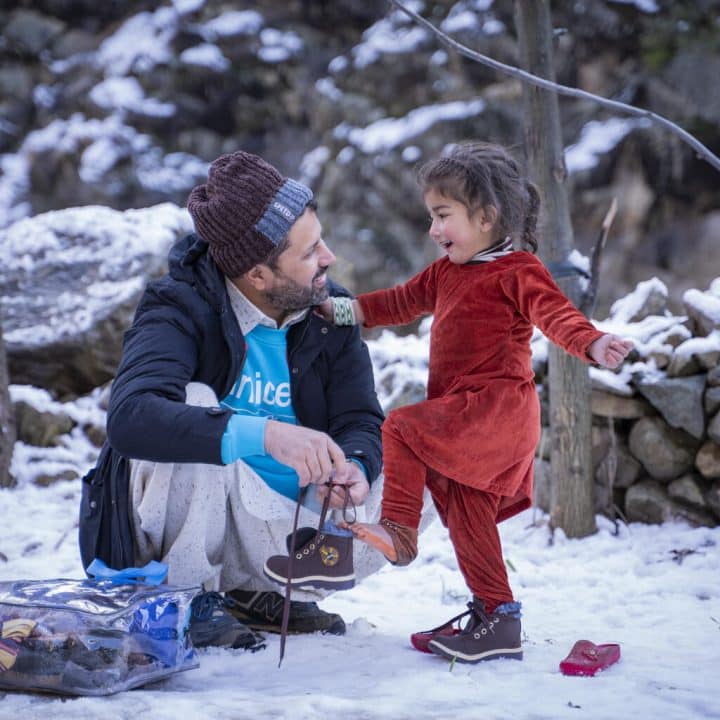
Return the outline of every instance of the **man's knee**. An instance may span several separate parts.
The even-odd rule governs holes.
[[[205,384],[196,382],[191,382],[186,385],[186,404],[201,407],[213,407],[218,406],[219,402],[214,390],[209,386]]]

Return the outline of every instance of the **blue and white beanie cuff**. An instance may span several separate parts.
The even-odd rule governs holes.
[[[307,205],[313,199],[313,193],[308,187],[292,179],[288,178],[278,190],[270,202],[264,213],[255,225],[255,229],[277,246],[289,232],[292,226],[303,213]]]

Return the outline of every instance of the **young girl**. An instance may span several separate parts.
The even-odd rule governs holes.
[[[415,559],[424,488],[428,487],[443,523],[447,526],[460,569],[473,596],[463,630],[453,629],[453,619],[424,638],[423,649],[462,662],[472,663],[501,657],[522,658],[520,611],[509,584],[496,524],[531,506],[533,461],[540,430],[540,411],[531,362],[530,342],[535,324],[556,344],[581,359],[611,368],[618,366],[633,344],[600,332],[568,301],[534,253],[537,247],[535,232],[539,206],[538,190],[520,174],[518,165],[503,148],[491,144],[471,143],[458,145],[449,155],[426,163],[419,172],[419,181],[431,219],[429,234],[445,255],[403,285],[362,295],[355,300],[332,298],[320,310],[337,324],[398,325],[432,313],[427,401],[393,410],[383,424],[384,484],[380,524],[358,523],[349,526],[356,538],[380,550],[393,564],[406,565]],[[513,243],[529,248],[530,252],[513,250]]]

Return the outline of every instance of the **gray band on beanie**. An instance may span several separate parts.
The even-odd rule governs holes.
[[[277,246],[288,233],[295,222],[303,213],[308,203],[313,197],[312,191],[304,185],[292,179],[288,178],[277,191],[264,213],[255,225],[255,229]]]

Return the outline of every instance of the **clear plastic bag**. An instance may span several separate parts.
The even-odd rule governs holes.
[[[71,695],[106,695],[140,686],[198,666],[198,661],[187,632],[191,602],[199,588],[140,584],[118,584],[109,580],[57,580],[0,582],[0,689],[38,690]]]

